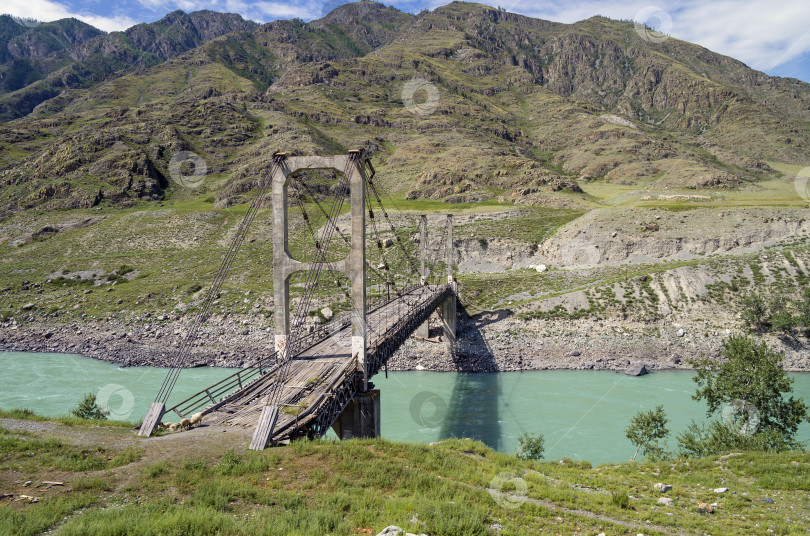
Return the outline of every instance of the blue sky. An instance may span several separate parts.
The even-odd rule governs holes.
[[[483,0],[479,3],[505,7],[509,11],[549,20],[570,23],[599,14],[616,19],[631,19],[646,23],[675,37],[700,44],[714,51],[737,58],[752,67],[776,76],[791,76],[810,82],[810,2],[806,0],[625,0],[544,0],[537,1],[515,0]],[[108,31],[121,30],[140,22],[153,22],[174,9],[189,11],[203,9],[239,13],[246,18],[259,22],[298,17],[307,20],[319,18],[345,0],[134,0],[123,2],[104,0],[4,0],[0,12],[47,21],[73,16]],[[384,3],[412,13],[446,4],[451,0],[392,0]]]

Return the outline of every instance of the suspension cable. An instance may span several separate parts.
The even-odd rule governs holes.
[[[269,176],[260,181],[257,194],[240,224],[223,258],[222,262],[211,283],[202,302],[200,309],[172,361],[170,369],[154,401],[166,403],[187,360],[192,346],[198,335],[198,331],[210,316],[212,303],[218,297],[222,285],[230,270],[232,264],[241,247],[254,218],[262,205],[268,190],[272,183],[272,178],[281,162],[281,155],[274,155],[273,162]]]

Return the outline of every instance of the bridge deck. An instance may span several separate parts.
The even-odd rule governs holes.
[[[359,369],[358,364],[351,354],[351,325],[346,327],[323,339],[294,357],[285,376],[279,402],[279,416],[272,439],[276,441],[288,438],[298,431],[315,428],[315,434],[323,434],[355,393],[354,378]],[[417,288],[367,313],[367,360],[370,377],[377,372],[399,345],[449,294],[449,285],[431,285]],[[268,401],[268,394],[279,380],[279,365],[273,365],[259,378],[228,396],[221,405],[206,415],[205,422],[211,424],[224,424],[251,428],[256,426],[263,407]]]

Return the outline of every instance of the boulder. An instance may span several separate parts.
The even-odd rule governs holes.
[[[577,349],[575,349],[571,351],[569,355],[573,357],[577,357],[581,355],[581,351]]]
[[[671,490],[672,489],[672,485],[665,484],[661,483],[657,483],[654,485],[654,489],[663,493],[665,493]]]
[[[627,367],[625,371],[625,375],[636,376],[640,376],[644,375],[648,373],[648,371],[645,365],[640,363],[634,363]]]
[[[543,264],[541,264],[534,267],[537,272],[544,272],[548,271],[548,269],[547,265]]]
[[[713,491],[716,493],[727,493],[729,490],[729,488],[725,487],[721,487],[719,488],[715,488]]]
[[[325,307],[320,311],[323,316],[325,320],[329,321],[330,320],[334,317],[334,314],[330,307]]]
[[[685,334],[685,330],[681,328],[677,330],[676,335],[679,337],[683,337]]]
[[[412,533],[406,533],[401,527],[391,525],[387,527],[381,532],[376,536],[417,536]],[[419,536],[425,536],[427,535],[421,534]]]
[[[667,506],[673,506],[673,499],[672,499],[668,497],[660,497],[657,501],[658,504],[661,504]]]

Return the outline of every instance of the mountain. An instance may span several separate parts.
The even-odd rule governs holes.
[[[53,22],[26,26],[16,19],[8,15],[0,15],[0,95],[20,89],[41,79],[49,73],[59,69],[72,61],[66,51],[104,33],[100,30],[75,19],[64,19]]]
[[[0,119],[6,120],[27,115],[39,104],[56,96],[64,89],[87,87],[114,74],[159,64],[226,33],[252,30],[259,26],[253,22],[243,20],[240,15],[201,11],[189,14],[176,10],[155,23],[135,25],[125,31],[107,34],[75,19],[67,19],[39,25],[20,33],[18,29],[25,29],[5,14],[0,21],[0,71]]]
[[[0,126],[0,206],[7,214],[21,209],[88,207],[103,203],[125,206],[173,197],[211,199],[219,208],[244,202],[276,149],[295,154],[328,154],[363,145],[375,152],[374,163],[391,188],[404,197],[475,203],[492,199],[525,204],[576,207],[590,202],[582,187],[587,182],[659,190],[756,188],[763,180],[781,178],[784,166],[805,165],[810,145],[810,84],[756,72],[738,61],[671,37],[660,43],[644,39],[632,23],[596,17],[570,25],[543,21],[476,4],[457,2],[413,16],[375,2],[363,1],[341,6],[322,19],[308,23],[298,20],[278,21],[256,27],[234,15],[174,12],[156,23],[90,39],[69,50],[75,62],[26,87],[0,97],[4,116],[20,118]],[[193,151],[206,159],[208,174],[201,188],[189,189],[170,180],[169,161],[181,151]]]

